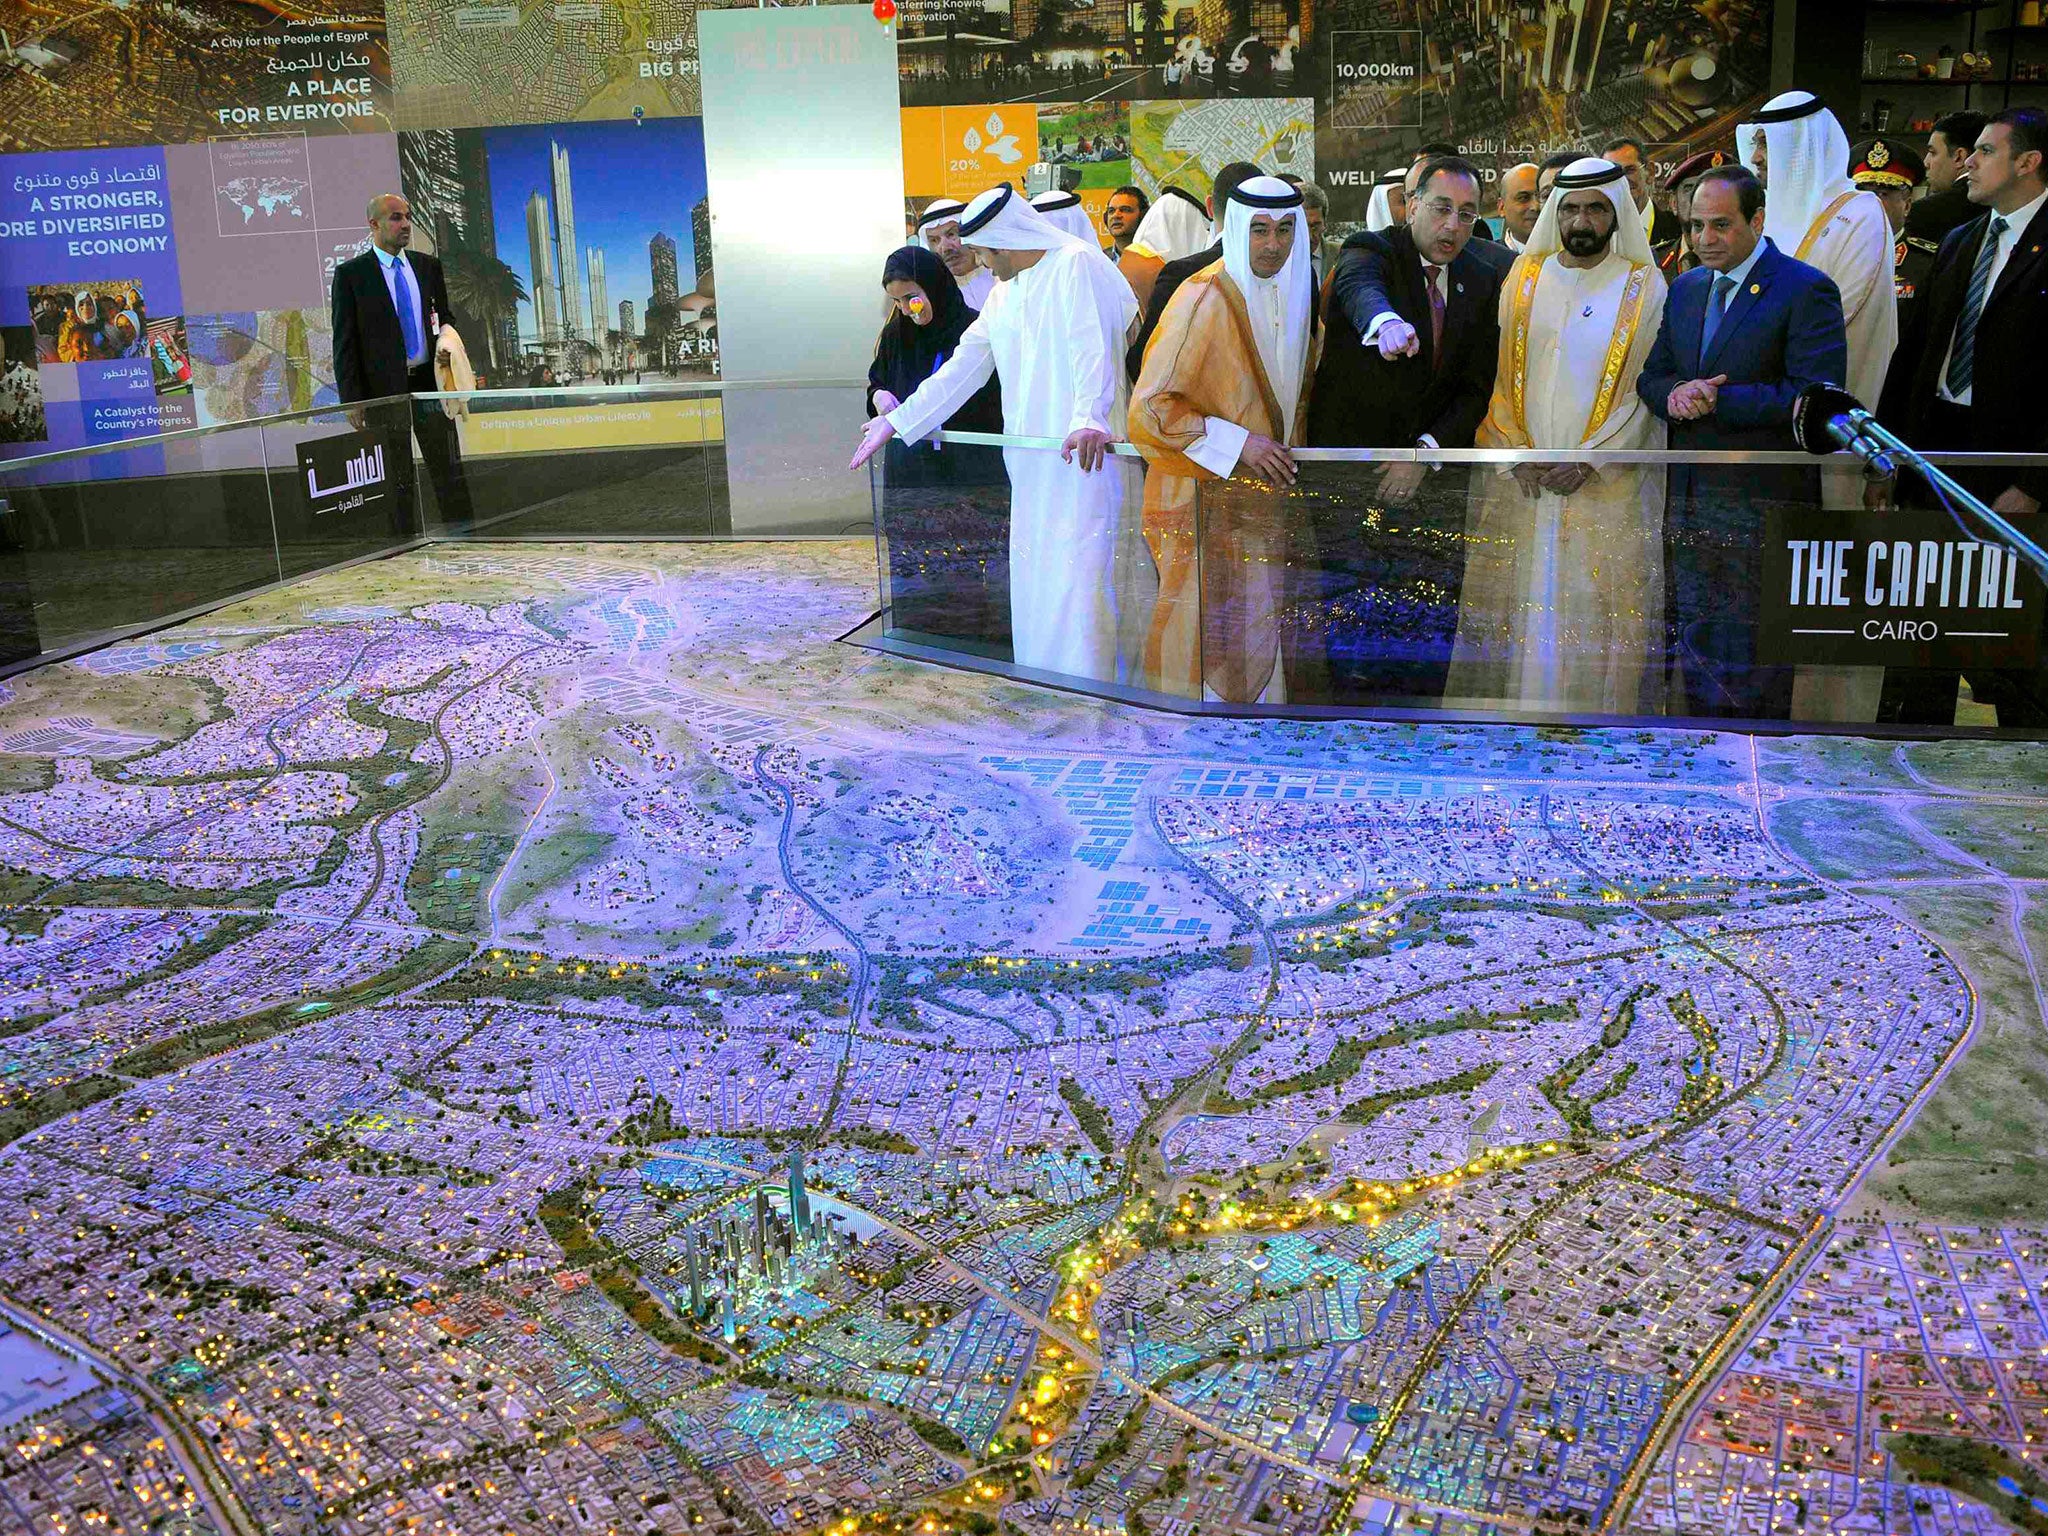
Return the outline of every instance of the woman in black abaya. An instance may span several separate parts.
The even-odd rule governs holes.
[[[1008,554],[1009,492],[999,447],[890,441],[877,467],[874,496],[888,587],[886,627],[975,642],[999,655],[1009,647]],[[884,266],[883,286],[891,305],[869,372],[867,408],[869,417],[894,409],[949,358],[976,317],[944,263],[919,243],[893,251]],[[993,378],[944,423],[945,431],[1001,432],[1002,413],[999,383]]]

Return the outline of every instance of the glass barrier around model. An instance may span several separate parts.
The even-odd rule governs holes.
[[[882,611],[853,638],[882,648],[1184,710],[1232,713],[1374,713],[1590,724],[1682,718],[1768,728],[2048,731],[2041,572],[2021,548],[1964,512],[1951,512],[1909,474],[1885,488],[1844,454],[1296,450],[1293,482],[1179,477],[1120,443],[1101,471],[1077,476],[1050,441],[950,432],[929,446],[890,445],[871,471]],[[2048,456],[1957,454],[1934,457],[1986,503],[2048,482]]]
[[[75,650],[105,637],[164,621],[303,574],[402,548],[418,539],[426,512],[407,439],[411,403],[399,397],[269,416],[246,422],[112,441],[0,461],[0,666]]]
[[[868,522],[867,498],[843,472],[846,423],[861,419],[865,385],[856,381],[670,381],[415,395],[416,409],[441,413],[453,426],[417,433],[422,455],[432,467],[431,436],[448,435],[461,470],[436,477],[433,515],[426,531],[434,538],[558,539],[743,538],[865,534]]]
[[[844,471],[845,422],[859,419],[864,387],[856,381],[735,384],[711,380],[654,381],[403,396],[349,406],[335,404],[140,436],[123,430],[143,417],[103,413],[82,422],[105,439],[38,453],[14,442],[0,461],[0,667],[67,652],[332,565],[391,551],[419,539],[539,539],[762,538],[867,534],[870,517],[866,488]]]

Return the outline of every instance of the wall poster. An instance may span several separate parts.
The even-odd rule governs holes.
[[[368,198],[399,189],[415,204],[417,245],[441,257],[487,386],[719,377],[717,310],[702,143],[696,0],[184,0],[176,6],[40,0],[10,7],[0,77],[0,455],[267,414],[333,400],[328,292],[333,266],[365,247]],[[1406,164],[1425,141],[1455,143],[1492,177],[1512,162],[1629,134],[1659,163],[1728,138],[1767,90],[1771,0],[1679,0],[1652,15],[1608,0],[1476,0],[1463,8],[1410,0],[899,0],[895,37],[909,207],[940,197],[968,198],[999,182],[1073,187],[1097,222],[1117,186],[1207,194],[1216,170],[1235,158],[1317,181],[1330,195],[1333,239],[1361,220],[1375,173]]]

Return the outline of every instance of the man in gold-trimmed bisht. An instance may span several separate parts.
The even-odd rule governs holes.
[[[1765,235],[1784,253],[1812,266],[1834,281],[1841,295],[1848,348],[1848,375],[1840,384],[1866,405],[1879,398],[1898,336],[1892,231],[1881,200],[1850,178],[1850,144],[1838,120],[1812,92],[1793,90],[1771,99],[1751,123],[1738,126],[1738,147],[1767,189]],[[1847,469],[1842,500],[1830,502],[1846,509],[1862,505],[1860,469]]]
[[[1472,705],[1629,714],[1658,712],[1662,706],[1664,474],[1660,466],[1594,466],[1590,463],[1520,464],[1476,472],[1468,525],[1467,560],[1448,693]],[[1529,241],[1501,289],[1501,351],[1489,416],[1476,437],[1479,448],[1650,450],[1665,447],[1666,426],[1637,399],[1635,381],[1659,331],[1666,291],[1623,168],[1603,159],[1580,159],[1560,174]]]
[[[1813,93],[1797,89],[1772,98],[1750,123],[1738,126],[1737,145],[1767,189],[1765,234],[1780,251],[1814,267],[1834,282],[1841,297],[1847,346],[1846,377],[1839,383],[1867,407],[1880,398],[1899,335],[1892,230],[1881,199],[1850,178],[1850,143],[1838,120]],[[1874,722],[1882,693],[1882,667],[1808,664],[1796,668],[1791,710],[1793,719]],[[1882,503],[1887,493],[1867,480],[1861,466],[1829,464],[1821,469],[1821,505],[1831,510],[1850,510]]]
[[[1303,442],[1315,355],[1311,258],[1302,193],[1278,178],[1254,177],[1232,191],[1224,206],[1222,259],[1189,278],[1173,295],[1148,346],[1129,412],[1129,436],[1148,462],[1142,526],[1159,570],[1160,590],[1143,657],[1146,684],[1172,694],[1241,703],[1286,701],[1293,670],[1296,698],[1302,691],[1299,671],[1283,662],[1282,616],[1289,589],[1287,490],[1296,477],[1291,448]]]

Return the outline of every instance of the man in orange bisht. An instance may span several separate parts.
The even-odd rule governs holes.
[[[1288,586],[1286,490],[1296,479],[1291,447],[1303,442],[1315,358],[1311,254],[1301,191],[1276,178],[1255,176],[1231,190],[1223,210],[1223,258],[1188,279],[1169,300],[1147,350],[1128,414],[1129,436],[1148,462],[1142,525],[1161,577],[1159,595],[1144,653],[1146,682],[1163,692],[1240,703],[1283,703],[1289,690],[1279,624]],[[1197,488],[1201,491],[1200,558],[1197,549]]]

